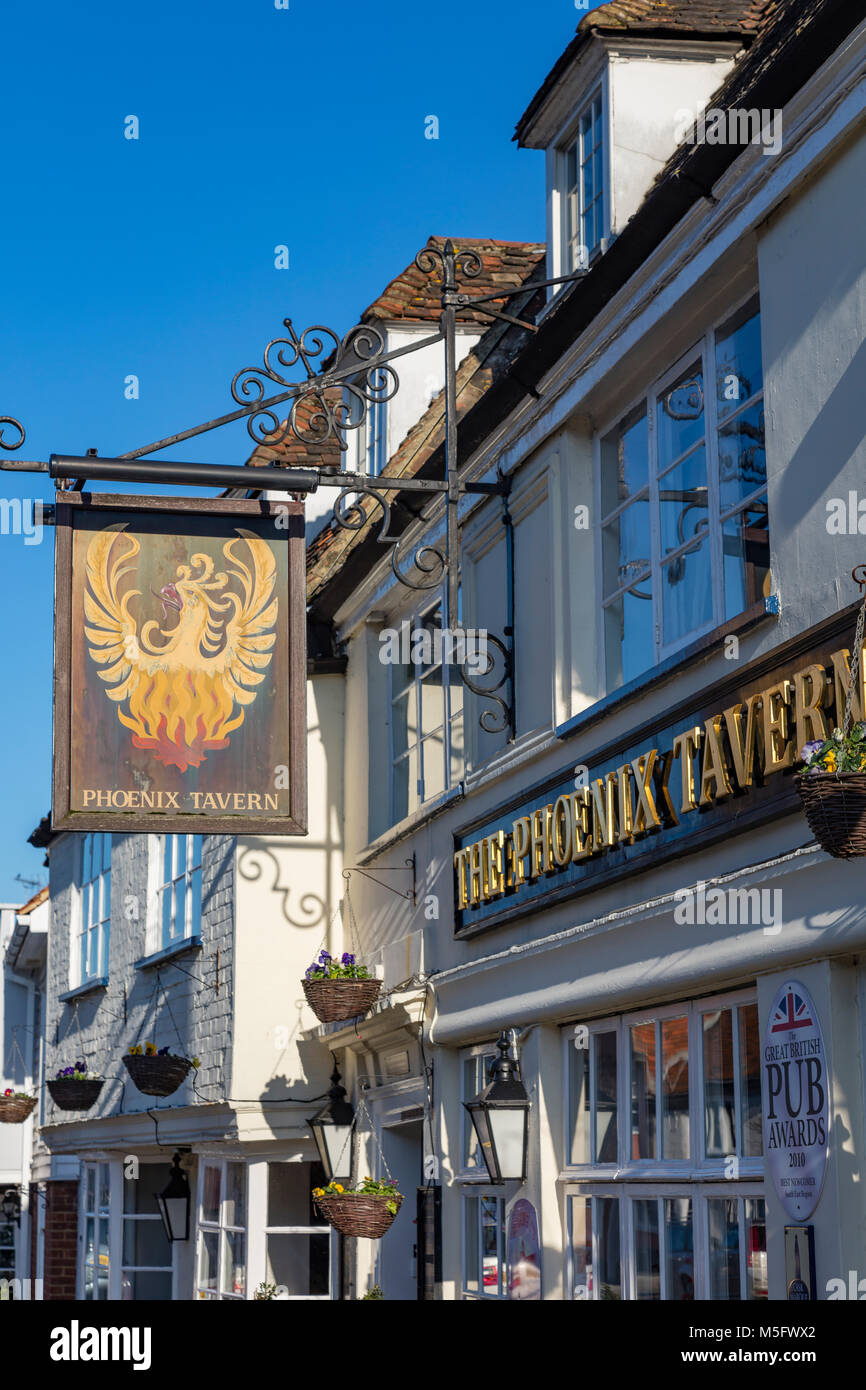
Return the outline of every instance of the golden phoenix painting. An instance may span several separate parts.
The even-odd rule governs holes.
[[[290,591],[290,537],[280,519],[295,503],[263,521],[260,511],[274,504],[242,502],[194,516],[163,510],[112,510],[103,502],[93,506],[69,506],[68,544],[71,573],[67,594],[61,588],[61,546],[58,534],[58,627],[68,607],[68,654],[58,650],[56,683],[70,709],[68,823],[138,820],[166,822],[211,817],[227,830],[291,819],[298,752],[291,739],[290,665],[298,649],[304,607]],[[68,694],[63,693],[63,661],[68,669]],[[294,540],[303,543],[295,525]]]

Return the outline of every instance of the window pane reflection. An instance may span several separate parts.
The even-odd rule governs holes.
[[[670,1159],[688,1159],[690,1151],[688,1031],[688,1016],[663,1020],[661,1024],[663,1124],[662,1147],[663,1157]]]
[[[691,1198],[669,1198],[663,1202],[665,1229],[665,1262],[666,1296],[669,1301],[687,1301],[695,1299],[695,1291],[692,1204]]]
[[[634,1237],[635,1283],[636,1296],[638,1300],[659,1300],[661,1296],[658,1219],[658,1200],[652,1199],[632,1202],[632,1213]]]
[[[705,1153],[708,1158],[737,1153],[735,1129],[732,1018],[730,1008],[702,1015],[703,1036],[704,1100],[705,1122]]]
[[[631,1027],[631,1071],[632,1127],[631,1159],[654,1159],[656,1155],[656,1063],[655,1024],[650,1022]]]
[[[738,1202],[736,1198],[712,1198],[707,1200],[707,1210],[709,1245],[709,1296],[711,1300],[731,1301],[740,1299],[739,1229],[738,1220]]]

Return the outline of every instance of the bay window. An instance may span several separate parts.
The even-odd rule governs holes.
[[[769,552],[759,303],[754,295],[719,324],[599,439],[601,530],[602,639],[607,691],[627,683],[699,636],[770,595]]]
[[[565,1138],[570,1295],[580,1299],[758,1299],[767,1297],[758,1016],[754,995],[745,993],[661,1008],[566,1029],[568,1100]]]

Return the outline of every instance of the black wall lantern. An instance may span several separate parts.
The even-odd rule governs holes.
[[[510,1180],[525,1181],[528,1134],[529,1097],[519,1077],[519,1067],[509,1054],[509,1041],[506,1033],[502,1031],[497,1044],[500,1054],[492,1066],[491,1080],[481,1093],[472,1100],[464,1103],[472,1121],[491,1182],[499,1184]]]
[[[335,1058],[327,1104],[308,1122],[313,1133],[327,1181],[350,1181],[352,1173],[352,1129],[354,1121],[354,1108],[346,1099],[346,1091],[343,1086]]]
[[[156,1197],[167,1237],[170,1242],[189,1239],[191,1196],[188,1178],[181,1166],[181,1156],[179,1152],[175,1152],[169,1181],[165,1189]]]
[[[4,1219],[11,1223],[20,1224],[21,1208],[21,1203],[18,1189],[14,1187],[9,1187],[4,1192],[0,1206]]]

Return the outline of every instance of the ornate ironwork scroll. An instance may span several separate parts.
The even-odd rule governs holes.
[[[459,668],[462,683],[474,694],[498,707],[482,710],[479,716],[479,723],[482,729],[491,734],[508,731],[512,738],[514,717],[512,702],[495,692],[512,683],[514,671],[513,652],[496,636],[488,631],[486,638],[488,648],[485,652],[487,666],[485,671],[470,676],[467,671],[467,661]],[[502,659],[502,674],[493,685],[481,685],[481,680],[495,671],[497,663],[489,649],[491,645],[496,648]]]
[[[440,584],[447,570],[447,556],[437,547],[425,543],[417,547],[411,557],[410,566],[426,577],[423,581],[414,581],[401,566],[401,538],[390,535],[391,507],[389,500],[379,492],[364,488],[361,484],[355,484],[339,493],[334,508],[334,516],[338,526],[350,531],[360,531],[371,518],[360,504],[361,496],[370,497],[375,505],[381,509],[382,519],[376,539],[378,543],[392,546],[391,565],[395,578],[406,587],[416,590],[432,589]]]
[[[393,366],[378,359],[385,354],[385,335],[375,324],[357,324],[342,339],[325,325],[311,325],[298,337],[290,318],[283,321],[289,336],[271,340],[265,349],[262,366],[241,368],[232,381],[231,395],[243,407],[265,400],[267,382],[296,391],[284,422],[271,406],[254,411],[247,418],[247,430],[255,443],[281,444],[291,432],[302,444],[322,444],[332,437],[342,451],[348,448],[344,432],[360,428],[366,420],[369,407],[389,401],[399,389],[399,379]],[[307,383],[292,383],[285,374],[300,363],[308,375]]]
[[[23,443],[26,436],[24,428],[17,419],[10,417],[0,417],[0,448],[11,452],[20,448]],[[4,426],[11,426],[18,432],[19,438],[13,442],[8,442],[4,436]]]

